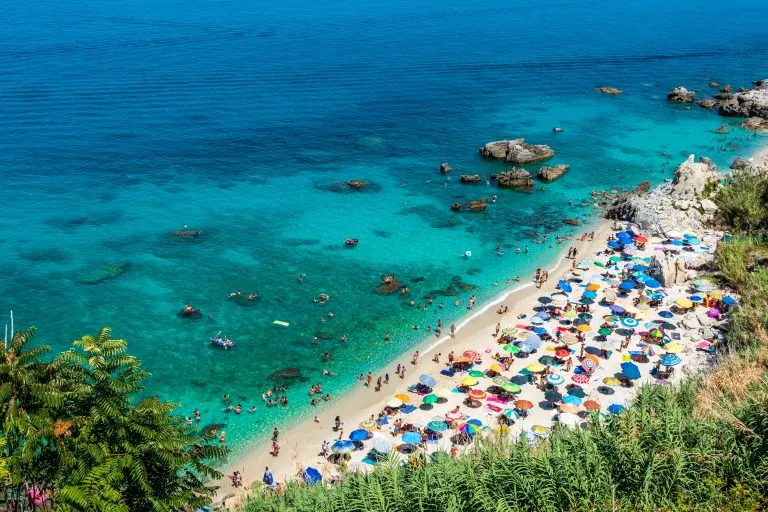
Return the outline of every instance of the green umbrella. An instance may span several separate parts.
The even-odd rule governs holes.
[[[610,335],[613,331],[609,328],[607,328],[603,327],[598,330],[598,334],[602,336],[606,336]]]
[[[543,355],[545,356],[541,356],[538,360],[541,364],[546,365],[550,365],[554,363],[554,359],[553,357],[548,355]]]
[[[594,262],[595,266],[601,267],[605,267],[605,265],[601,262]]]
[[[509,380],[505,376],[498,375],[494,377],[493,376],[492,383],[498,386],[502,386],[510,381]]]
[[[469,376],[476,378],[483,377],[484,377],[484,373],[482,371],[476,370],[474,370],[469,372]]]
[[[510,382],[508,382],[501,386],[503,390],[509,393],[517,393],[521,392],[521,390],[520,386],[514,383]]]
[[[517,346],[510,344],[503,346],[503,350],[504,350],[512,354],[516,354],[520,352],[520,350]]]
[[[430,394],[423,397],[423,403],[428,404],[433,404],[437,402],[438,401],[438,397],[434,394]]]
[[[611,262],[620,262],[621,260],[621,258],[617,256],[613,256],[609,258],[610,263]]]

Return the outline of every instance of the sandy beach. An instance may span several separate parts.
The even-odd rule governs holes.
[[[271,442],[261,443],[245,457],[233,462],[224,469],[225,476],[240,470],[244,482],[260,481],[265,467],[269,467],[277,481],[295,478],[308,466],[326,467],[329,463],[319,455],[322,442],[326,440],[331,442],[339,438],[339,433],[332,430],[335,416],[340,416],[343,422],[344,438],[362,422],[381,411],[394,394],[405,392],[409,384],[416,382],[420,374],[434,375],[438,382],[436,388],[450,386],[453,379],[439,374],[446,366],[448,352],[453,351],[458,355],[467,350],[482,352],[491,347],[496,352],[495,327],[500,321],[504,326],[517,323],[516,315],[537,306],[539,297],[554,292],[558,281],[571,270],[572,261],[564,257],[569,246],[577,248],[579,256],[592,254],[604,246],[606,238],[611,231],[611,222],[601,220],[597,225],[588,228],[595,231],[594,240],[588,241],[573,240],[563,244],[563,250],[555,265],[549,269],[549,280],[538,289],[532,279],[517,284],[492,301],[467,314],[457,325],[455,338],[447,336],[436,339],[432,336],[413,348],[421,353],[416,365],[411,364],[412,353],[404,354],[378,373],[374,373],[374,380],[385,372],[390,373],[390,380],[378,393],[360,383],[359,387],[318,412],[319,423],[311,417],[296,426],[281,432],[279,437],[280,453],[278,457],[271,456]],[[233,490],[229,477],[220,480],[219,496],[230,494]],[[350,469],[368,469],[360,461],[362,453],[356,453],[348,465]],[[405,379],[395,376],[394,369],[398,362],[407,366]],[[418,411],[410,414],[414,422],[423,415],[427,419],[437,413]],[[497,313],[498,305],[506,305],[510,310],[504,316]],[[433,362],[434,352],[441,353],[440,363]],[[355,378],[355,376],[322,377],[325,378]],[[440,412],[446,405],[438,405]]]

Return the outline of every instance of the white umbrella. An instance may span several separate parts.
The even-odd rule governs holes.
[[[393,448],[392,440],[378,433],[374,433],[372,441],[372,445],[375,450],[381,453],[387,453],[391,452]]]
[[[581,419],[577,415],[570,413],[560,413],[558,416],[558,421],[565,426],[570,427],[576,427],[581,423]]]

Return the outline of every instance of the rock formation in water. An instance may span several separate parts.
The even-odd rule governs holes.
[[[543,181],[547,182],[551,182],[559,178],[569,170],[570,166],[565,164],[559,164],[551,167],[545,166],[540,169],[537,174],[537,178]]]
[[[712,109],[718,106],[718,104],[716,100],[710,98],[706,98],[696,102],[697,105],[703,108],[708,109]]]
[[[479,175],[475,174],[476,175],[461,175],[460,178],[460,182],[463,183],[478,183],[481,181],[481,177]]]
[[[683,226],[699,232],[711,221],[717,208],[710,198],[722,176],[709,158],[701,158],[697,163],[692,155],[676,169],[672,182],[666,183],[646,193],[638,192],[631,192],[619,195],[603,214],[607,217],[634,222],[651,234],[663,236],[667,230],[676,230]]]
[[[512,170],[506,171],[496,176],[496,179],[498,186],[508,188],[528,188],[533,186],[532,175],[527,171],[523,169],[513,168]]]
[[[348,180],[346,183],[350,189],[363,189],[367,187],[369,185],[365,181],[357,179],[351,179],[353,180]]]
[[[729,128],[727,124],[722,124],[720,127],[714,130],[713,129],[714,133],[721,134],[728,134],[729,132]]]
[[[764,120],[768,120],[768,79],[754,81],[755,87],[734,93],[726,93],[718,95],[718,106],[720,115],[726,116],[745,117],[756,117]]]
[[[111,265],[95,271],[87,273],[81,277],[78,281],[80,284],[94,285],[101,283],[108,280],[117,278],[129,271],[132,265],[131,262],[124,262]]]
[[[485,158],[500,160],[510,163],[520,165],[545,160],[552,157],[555,154],[551,147],[544,145],[537,145],[526,143],[524,138],[498,141],[487,143],[479,150],[481,155]]]
[[[439,168],[441,174],[447,174],[453,171],[453,168],[448,165],[448,163],[443,162],[445,163],[441,163],[440,168],[440,170]]]
[[[685,87],[679,86],[670,91],[667,95],[667,100],[674,102],[689,103],[694,101],[695,93],[686,89]]]
[[[468,211],[473,212],[482,211],[486,209],[488,205],[488,198],[481,198],[483,199],[472,200],[467,203],[453,203],[450,208],[454,211]]]
[[[717,82],[712,81],[714,82],[708,82],[708,86],[714,88],[719,88],[720,86],[721,85]]]
[[[620,95],[624,93],[625,92],[621,89],[616,88],[607,86],[602,86],[595,89],[599,92],[608,95]]]

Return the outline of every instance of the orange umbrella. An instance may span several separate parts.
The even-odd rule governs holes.
[[[593,400],[587,400],[581,405],[588,411],[593,412],[591,411],[596,411],[600,409],[600,405],[597,401]]]
[[[643,244],[648,242],[648,240],[645,236],[639,235],[635,237],[635,243]]]
[[[407,403],[410,401],[410,397],[408,395],[402,394],[395,394],[394,397],[401,400],[403,403]]]
[[[520,409],[530,409],[533,407],[533,403],[531,401],[525,400],[518,400],[514,402],[516,407]]]
[[[479,400],[486,398],[487,395],[486,392],[479,389],[473,389],[468,392],[470,398],[474,399]]]
[[[600,289],[600,285],[595,283],[592,283],[586,287],[586,290],[591,291],[596,291]]]
[[[568,413],[576,414],[578,411],[578,406],[571,404],[563,404],[559,406],[561,412]]]

